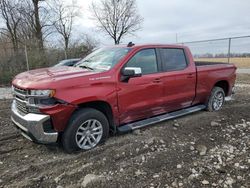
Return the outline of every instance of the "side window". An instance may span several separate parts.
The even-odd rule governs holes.
[[[187,67],[187,64],[184,51],[183,49],[177,49],[165,48],[160,50],[161,52],[163,66],[163,70],[166,71],[182,70],[183,69]]]
[[[146,49],[138,52],[129,60],[125,66],[126,67],[139,67],[142,69],[142,73],[143,75],[148,74],[154,73],[158,72],[156,56],[155,49]]]

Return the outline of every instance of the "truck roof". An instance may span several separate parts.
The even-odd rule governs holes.
[[[183,45],[171,44],[159,44],[154,43],[150,44],[134,44],[133,46],[129,47],[126,45],[123,44],[121,45],[108,46],[111,47],[119,47],[117,48],[121,47],[136,48],[148,48],[161,47],[176,48],[185,48],[187,47]]]

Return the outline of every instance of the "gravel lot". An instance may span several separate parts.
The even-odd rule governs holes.
[[[0,99],[11,99],[12,98],[11,89],[10,87],[0,87]]]
[[[239,68],[241,69],[237,69],[237,73],[242,74],[250,74],[250,68]]]
[[[10,100],[0,100],[0,125],[1,129],[0,134],[0,187],[93,187],[177,187],[239,187],[246,188],[250,187],[250,84],[250,75],[239,75],[237,82],[237,92],[233,100],[227,103],[221,111],[212,113],[203,111],[180,118],[155,125],[129,134],[111,137],[105,144],[90,151],[70,155],[64,153],[60,146],[47,146],[35,144],[25,139],[17,133],[10,120]]]

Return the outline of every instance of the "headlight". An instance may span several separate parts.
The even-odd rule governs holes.
[[[34,107],[52,106],[56,104],[57,102],[57,100],[55,98],[51,97],[29,97],[27,103],[28,101],[28,106],[33,108]]]
[[[30,95],[35,96],[39,96],[46,97],[44,96],[49,97],[53,97],[55,94],[55,90],[30,90]]]

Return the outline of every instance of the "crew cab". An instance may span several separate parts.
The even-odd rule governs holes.
[[[192,55],[188,47],[180,45],[136,45],[130,44],[126,46],[117,46],[100,48],[81,60],[73,67],[52,67],[33,70],[19,74],[13,79],[12,88],[14,96],[11,119],[25,137],[35,142],[47,144],[57,142],[61,142],[66,152],[73,152],[79,150],[89,150],[104,142],[111,133],[127,132],[162,121],[205,109],[211,111],[220,110],[225,100],[225,96],[229,99],[232,94],[236,76],[236,68],[233,64],[194,62]]]

